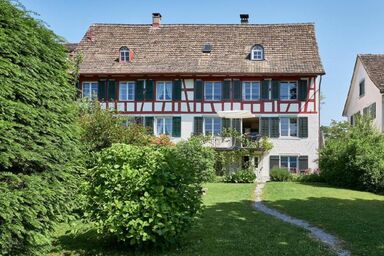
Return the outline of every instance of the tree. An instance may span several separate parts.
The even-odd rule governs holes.
[[[355,125],[351,125],[347,122],[337,122],[333,121],[327,131],[327,139],[325,145],[320,151],[319,163],[321,172],[320,175],[325,181],[331,184],[357,189],[373,191],[374,192],[384,192],[384,135],[373,127],[371,120],[365,117],[357,117]]]
[[[21,254],[26,255],[37,254],[42,255],[41,248],[47,241],[47,232],[53,227],[54,221],[60,219],[71,207],[70,199],[76,186],[73,182],[79,154],[78,144],[79,130],[75,122],[78,114],[77,106],[74,101],[76,90],[74,85],[70,83],[71,78],[67,53],[63,45],[63,40],[48,29],[42,22],[35,19],[19,4],[12,3],[8,0],[0,0],[0,85],[0,227],[0,254]]]

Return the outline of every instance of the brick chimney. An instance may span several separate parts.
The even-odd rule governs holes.
[[[248,24],[249,23],[248,19],[249,21],[249,15],[247,14],[240,14],[241,25],[242,24]]]
[[[160,26],[161,21],[161,17],[162,17],[160,13],[152,13],[152,27],[155,28],[159,28]]]

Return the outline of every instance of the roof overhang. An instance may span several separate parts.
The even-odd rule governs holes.
[[[240,119],[253,118],[256,116],[249,111],[245,110],[232,110],[230,111],[218,111],[217,113],[219,117],[223,118],[236,119]]]

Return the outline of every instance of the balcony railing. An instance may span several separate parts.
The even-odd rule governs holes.
[[[218,150],[226,150],[247,149],[253,149],[262,151],[264,149],[263,148],[260,142],[262,138],[260,135],[256,134],[251,135],[247,135],[243,134],[242,136],[236,137],[228,137],[216,136],[211,138],[207,141],[205,145],[208,146],[212,147]]]

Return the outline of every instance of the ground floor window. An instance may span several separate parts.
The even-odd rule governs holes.
[[[298,157],[296,156],[281,156],[280,159],[280,167],[282,168],[286,168],[291,171],[296,171],[298,167]]]
[[[87,98],[91,100],[96,100],[98,95],[98,83],[96,82],[83,82],[82,87],[83,85],[83,89],[82,94],[83,98]]]
[[[164,118],[156,118],[157,124],[157,135],[161,135],[164,134],[168,135],[172,135],[172,117],[166,117]]]
[[[206,117],[204,119],[205,135],[210,136],[217,136],[221,134],[222,126],[222,119],[217,117]]]

